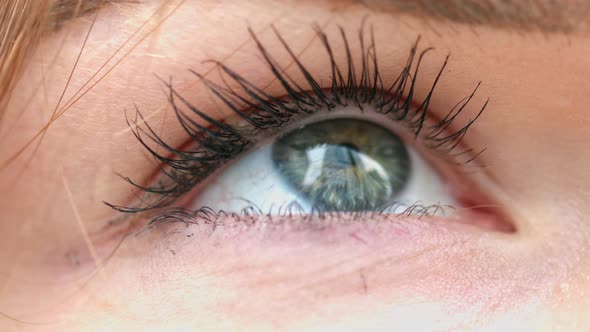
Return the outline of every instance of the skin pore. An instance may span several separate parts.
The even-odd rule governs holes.
[[[590,282],[590,164],[589,139],[590,40],[585,30],[565,26],[544,31],[533,26],[520,29],[501,24],[464,24],[475,20],[449,20],[452,15],[431,19],[381,1],[341,3],[334,1],[187,1],[162,4],[157,1],[110,5],[63,24],[59,30],[45,36],[26,66],[5,108],[0,127],[0,311],[0,330],[92,331],[97,330],[331,330],[336,329],[438,331],[588,331]],[[434,47],[422,65],[423,80],[416,85],[415,100],[423,100],[448,53],[451,57],[431,103],[432,112],[439,118],[483,82],[463,120],[473,118],[489,97],[492,102],[467,137],[468,145],[487,149],[480,159],[483,170],[465,172],[456,177],[487,197],[517,230],[511,233],[492,231],[447,220],[409,217],[392,223],[377,215],[368,223],[345,223],[334,215],[319,225],[276,217],[265,228],[225,217],[218,223],[239,225],[215,230],[211,225],[168,224],[136,234],[149,218],[122,215],[103,204],[103,200],[125,205],[135,199],[134,191],[117,173],[147,184],[158,169],[129,129],[125,118],[137,108],[171,145],[182,146],[189,139],[175,119],[162,84],[154,74],[172,82],[187,99],[212,116],[223,118],[230,115],[187,68],[205,74],[215,82],[222,82],[212,59],[222,62],[273,96],[284,96],[247,30],[252,29],[283,68],[296,69],[270,28],[273,24],[313,75],[328,82],[331,72],[313,27],[315,23],[335,42],[341,26],[349,36],[356,36],[363,23],[373,28],[382,76],[390,79],[398,74],[419,35],[421,48]],[[341,43],[334,42],[334,52],[340,60],[345,56]],[[51,126],[40,136],[35,136],[50,122]],[[351,37],[352,49],[359,43]],[[89,91],[79,98],[78,90]]]

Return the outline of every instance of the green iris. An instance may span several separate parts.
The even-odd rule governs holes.
[[[388,130],[372,122],[349,118],[320,121],[295,130],[281,137],[274,143],[272,152],[273,160],[279,172],[288,183],[311,204],[324,210],[333,211],[370,211],[385,207],[403,190],[410,176],[410,160],[408,152],[400,138]]]

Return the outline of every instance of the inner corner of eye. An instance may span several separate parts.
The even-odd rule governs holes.
[[[387,125],[386,119],[355,116],[345,112],[336,116],[321,117],[291,129],[260,145],[233,162],[214,177],[200,193],[194,207],[206,206],[212,209],[238,213],[246,211],[269,215],[292,214],[309,214],[315,211],[336,212],[378,212],[384,214],[416,214],[438,216],[447,216],[453,212],[458,203],[451,193],[450,184],[409,144]]]

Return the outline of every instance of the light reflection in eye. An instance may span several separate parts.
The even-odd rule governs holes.
[[[353,118],[334,117],[315,122],[293,130],[260,146],[233,163],[207,184],[197,200],[195,207],[207,206],[215,210],[223,210],[227,212],[239,212],[252,207],[264,213],[279,213],[296,206],[295,212],[309,213],[313,210],[350,212],[355,211],[386,211],[394,213],[417,204],[426,206],[435,205],[455,206],[455,202],[449,194],[445,184],[435,170],[408,144],[402,141],[395,132],[375,122],[366,120],[359,115]],[[356,109],[345,113],[360,112]],[[384,124],[393,120],[383,119]]]

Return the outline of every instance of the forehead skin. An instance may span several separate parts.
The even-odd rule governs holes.
[[[234,1],[187,1],[159,27],[149,22],[129,45],[106,68],[114,68],[49,129],[40,148],[27,153],[0,173],[1,210],[0,237],[1,284],[0,311],[27,323],[8,319],[0,321],[0,329],[71,331],[111,329],[130,330],[293,330],[376,329],[429,331],[435,328],[448,331],[553,330],[586,331],[590,268],[588,216],[590,209],[587,143],[590,139],[589,96],[590,44],[586,36],[514,31],[492,27],[430,22],[408,15],[373,12],[360,5],[338,10],[330,3],[258,0],[238,3]],[[431,60],[424,63],[425,74],[436,73],[446,54],[453,54],[432,109],[446,110],[471,91],[478,81],[486,82],[475,102],[480,104],[491,96],[493,103],[471,138],[474,145],[487,146],[485,161],[496,180],[488,188],[500,197],[521,230],[516,237],[470,231],[459,233],[435,225],[427,235],[415,228],[296,230],[238,230],[195,239],[185,227],[169,228],[126,239],[113,256],[108,256],[120,238],[112,235],[121,229],[105,228],[106,221],[113,220],[113,212],[102,205],[104,198],[122,202],[132,194],[113,171],[145,178],[153,171],[137,142],[126,129],[124,110],[138,106],[176,143],[182,143],[180,129],[174,126],[158,81],[152,76],[172,77],[178,86],[205,110],[215,109],[215,101],[195,86],[194,77],[186,73],[187,67],[204,73],[211,69],[204,59],[220,59],[261,86],[271,80],[251,42],[237,50],[249,38],[246,27],[251,26],[275,54],[282,54],[267,26],[274,23],[296,50],[306,50],[301,58],[318,77],[330,76],[313,43],[313,23],[324,26],[331,36],[337,36],[337,24],[354,36],[366,16],[375,29],[385,77],[396,73],[419,33],[425,46],[435,46]],[[50,119],[86,36],[91,16],[70,22],[43,42],[15,91],[0,131],[0,156],[11,156]],[[100,11],[65,98],[69,98],[155,11],[158,3],[106,7]],[[90,252],[82,234],[89,233],[96,252]],[[165,18],[175,6],[165,7],[154,19]],[[417,98],[425,97],[428,87],[418,85]],[[353,233],[373,240],[366,242],[350,237]],[[269,94],[279,90],[270,85]]]

